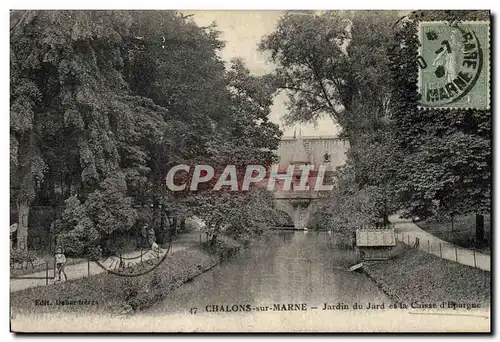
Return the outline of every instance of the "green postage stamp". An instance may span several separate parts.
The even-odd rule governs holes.
[[[489,39],[490,25],[488,21],[468,21],[455,24],[441,21],[437,22],[421,22],[419,26],[419,38],[420,42],[418,62],[419,68],[418,86],[421,96],[421,107],[444,108],[456,108],[489,109],[490,103],[490,85],[489,66],[490,60]]]

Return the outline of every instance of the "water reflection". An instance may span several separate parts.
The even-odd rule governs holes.
[[[342,256],[342,252],[331,247],[328,232],[287,231],[270,233],[264,236],[234,258],[197,277],[172,293],[164,300],[151,307],[144,313],[165,313],[186,312],[187,308],[196,307],[203,311],[206,306],[211,304],[228,305],[237,304],[270,305],[277,303],[306,303],[313,306],[323,307],[324,303],[349,303],[387,300],[386,296],[363,274],[347,271],[338,267],[337,262]]]

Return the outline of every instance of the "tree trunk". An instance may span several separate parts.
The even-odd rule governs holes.
[[[384,228],[387,228],[388,224],[389,226],[389,222],[388,215],[386,214],[384,214],[383,218],[383,222]]]
[[[177,221],[177,216],[174,216],[173,218],[169,220],[170,225],[169,225],[168,229],[168,233],[169,239],[173,239],[175,236],[177,232],[177,225],[178,219]]]
[[[177,217],[174,217],[173,220],[171,227],[170,226],[171,231],[171,235],[172,237],[176,235],[177,228],[178,222],[178,221]]]
[[[454,231],[454,215],[452,215],[451,218],[451,231]]]
[[[165,224],[165,212],[162,206],[162,209],[160,213],[160,230],[162,233],[166,231]]]
[[[21,201],[23,202],[18,202],[17,206],[18,212],[18,218],[17,241],[17,250],[23,250],[27,249],[28,237],[28,223],[29,211],[30,207],[27,201]]]
[[[155,230],[158,228],[159,224],[159,216],[160,212],[159,203],[156,197],[153,199],[152,208],[152,223],[154,226]]]
[[[217,238],[217,234],[213,234],[211,239],[210,241],[210,245],[213,246],[215,245]]]
[[[476,240],[479,242],[484,242],[484,216],[480,214],[476,214]]]
[[[389,223],[388,215],[387,210],[387,199],[385,199],[384,202],[384,209],[383,222],[384,228],[388,228],[387,227]]]

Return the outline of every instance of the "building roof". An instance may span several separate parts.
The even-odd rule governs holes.
[[[396,246],[395,234],[393,229],[357,229],[356,232],[356,245],[359,247],[379,247]]]

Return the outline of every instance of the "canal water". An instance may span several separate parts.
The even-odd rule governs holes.
[[[306,304],[308,308],[315,307],[321,310],[325,304],[332,305],[345,304],[351,307],[355,302],[364,303],[390,302],[386,295],[364,274],[356,272],[349,272],[346,268],[349,264],[345,259],[349,252],[341,251],[332,247],[330,236],[327,232],[303,231],[273,231],[263,236],[248,248],[243,250],[236,256],[226,261],[182,286],[141,314],[162,314],[184,313],[195,307],[199,314],[230,307],[244,306],[248,304],[253,306],[271,307],[275,304]]]

